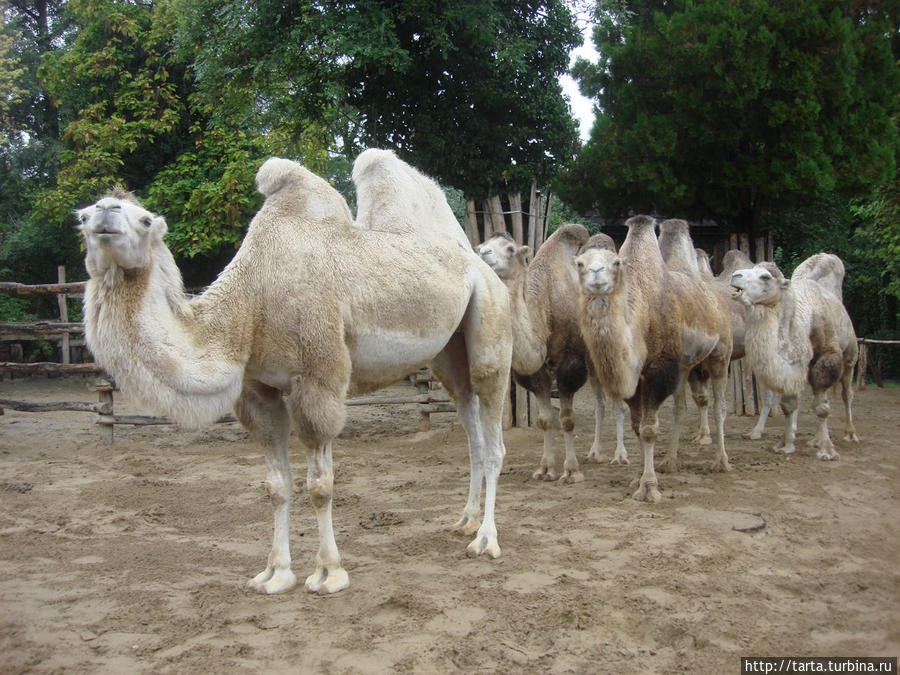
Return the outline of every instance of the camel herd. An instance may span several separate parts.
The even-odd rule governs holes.
[[[494,509],[503,456],[502,411],[511,376],[536,395],[545,448],[534,478],[558,479],[550,428],[552,381],[557,383],[565,451],[561,481],[583,481],[574,443],[573,395],[589,380],[596,400],[595,430],[608,406],[616,412],[617,442],[611,462],[628,463],[623,436],[625,404],[645,460],[634,498],[653,502],[660,498],[654,463],[660,406],[671,394],[676,397],[674,428],[662,471],[677,471],[678,439],[687,385],[701,413],[697,441],[715,445],[715,469],[730,470],[724,439],[726,377],[729,360],[745,356],[768,391],[767,406],[780,396],[785,415],[784,441],[777,451],[793,453],[799,393],[809,381],[820,426],[813,442],[821,459],[837,458],[827,427],[829,388],[840,381],[846,409],[847,440],[857,441],[851,414],[851,377],[857,354],[856,338],[840,295],[844,267],[835,256],[821,254],[806,261],[788,281],[771,262],[755,265],[735,251],[726,256],[726,271],[714,278],[706,255],[694,248],[685,221],[657,222],[646,215],[631,218],[620,250],[607,235],[590,236],[580,224],[560,227],[535,254],[499,233],[473,251],[437,184],[386,150],[363,151],[352,168],[359,203],[355,220],[343,197],[326,181],[290,160],[271,158],[260,167],[255,180],[265,199],[236,255],[203,295],[186,298],[180,273],[164,241],[166,220],[145,210],[132,195],[117,190],[77,213],[86,248],[85,336],[98,363],[144,408],[192,426],[208,424],[230,410],[266,450],[266,482],[274,512],[274,537],[265,569],[248,582],[260,593],[283,593],[296,585],[289,548],[290,510],[293,487],[288,448],[292,428],[307,448],[307,490],[317,516],[320,543],[314,572],[305,580],[307,590],[325,595],[348,586],[332,527],[333,475],[332,442],[345,424],[345,397],[379,389],[427,364],[453,398],[470,447],[470,481],[467,501],[455,529],[473,536],[468,552],[500,556]],[[586,459],[600,460],[599,432]],[[708,423],[711,388],[713,428]]]

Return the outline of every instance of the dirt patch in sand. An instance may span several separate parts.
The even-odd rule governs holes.
[[[497,519],[503,556],[496,560],[466,558],[467,539],[447,531],[464,506],[468,469],[465,435],[450,415],[436,415],[432,432],[418,433],[415,406],[350,407],[347,428],[335,445],[335,528],[352,585],[336,596],[321,598],[301,590],[266,598],[245,589],[245,582],[263,568],[272,536],[271,509],[265,491],[263,454],[237,423],[194,432],[172,427],[117,428],[115,445],[105,447],[89,413],[6,413],[0,420],[0,672],[226,672],[739,672],[741,655],[897,655],[900,651],[900,523],[897,455],[900,444],[900,390],[870,388],[858,393],[855,412],[861,445],[842,443],[843,413],[837,404],[832,425],[841,460],[823,463],[802,445],[814,431],[815,417],[802,407],[797,455],[785,458],[769,451],[780,434],[781,419],[772,420],[763,441],[744,440],[739,433],[753,425],[750,418],[728,417],[727,446],[734,472],[710,474],[711,451],[682,439],[682,471],[660,477],[664,500],[655,506],[632,501],[629,484],[639,471],[635,438],[626,433],[632,466],[584,465],[585,482],[571,485],[533,481],[543,442],[537,428],[506,432],[507,456],[499,487]],[[315,517],[302,489],[305,463],[299,444],[292,455],[298,488],[293,507],[292,554],[298,579],[310,574],[317,545]],[[94,400],[86,379],[2,381],[0,397],[27,400]],[[579,453],[587,452],[593,425],[591,401],[583,391],[576,404]],[[607,452],[614,446],[611,421],[605,437]],[[663,446],[671,412],[663,409]]]

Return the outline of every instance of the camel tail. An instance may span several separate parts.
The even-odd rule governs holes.
[[[287,159],[272,157],[265,161],[256,174],[256,185],[259,192],[267,198],[288,185],[297,185],[307,183],[310,172],[299,164]]]

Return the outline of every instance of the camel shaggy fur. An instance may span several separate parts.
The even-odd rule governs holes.
[[[754,372],[768,388],[780,394],[782,407],[785,414],[784,441],[775,451],[793,454],[799,394],[807,382],[811,385],[815,400],[814,407],[820,422],[818,431],[812,442],[820,459],[830,460],[838,457],[828,431],[827,422],[829,414],[828,390],[837,380],[841,382],[847,424],[845,440],[858,441],[852,419],[852,376],[858,353],[858,347],[851,320],[840,300],[816,281],[808,279],[787,280],[774,263],[760,263],[751,268],[736,271],[730,280],[737,297],[750,306],[745,338],[747,357]]]
[[[725,316],[708,310],[719,302],[712,292],[690,275],[668,270],[661,255],[655,231],[656,221],[648,216],[636,216],[628,220],[628,235],[618,255],[608,250],[588,249],[574,259],[581,280],[580,319],[582,332],[601,384],[615,398],[627,400],[632,414],[632,425],[641,442],[644,467],[634,499],[656,501],[660,499],[653,454],[659,429],[658,410],[663,401],[675,392],[683,376],[701,363],[713,380],[716,443],[719,454],[716,469],[729,469],[724,445],[725,387],[727,367],[731,352],[731,329]]]
[[[248,585],[262,594],[284,592],[296,585],[289,550],[290,506],[293,489],[288,447],[292,425],[307,449],[307,490],[316,512],[320,541],[315,570],[306,580],[306,590],[325,594],[339,591],[349,584],[336,544],[332,524],[333,471],[332,442],[345,424],[345,396],[376,390],[429,363],[453,397],[469,439],[471,471],[468,499],[456,529],[475,536],[468,551],[500,556],[494,513],[496,485],[504,453],[501,426],[503,399],[508,386],[512,343],[507,290],[470,247],[437,185],[386,151],[369,150],[359,155],[352,170],[360,204],[355,224],[344,199],[328,183],[294,162],[272,157],[257,171],[257,187],[266,198],[236,255],[206,292],[192,300],[184,296],[181,276],[163,240],[167,223],[125,194],[113,194],[78,212],[86,247],[86,265],[90,275],[85,294],[86,338],[98,362],[144,407],[190,425],[207,424],[233,408],[239,420],[266,449],[267,487],[274,507],[274,537],[266,567]],[[479,523],[482,482],[485,486],[484,519]]]
[[[578,280],[569,261],[589,239],[587,230],[580,224],[567,224],[555,231],[539,249],[530,263],[530,247],[517,245],[508,233],[494,233],[476,249],[482,258],[506,284],[510,297],[513,333],[513,370],[516,381],[536,396],[538,403],[538,425],[543,431],[543,451],[539,466],[533,474],[534,479],[556,480],[557,472],[550,425],[552,379],[556,379],[560,399],[559,422],[564,435],[565,456],[561,481],[582,482],[583,477],[575,451],[573,396],[589,379],[595,395],[595,432],[588,458],[598,458],[600,451],[600,429],[604,408],[602,393],[588,361],[578,322]],[[614,461],[627,460],[623,440],[624,412],[617,416],[618,444]],[[596,239],[593,245],[607,245],[606,240]]]
[[[660,252],[668,269],[688,275],[695,279],[707,289],[716,290],[707,256],[699,249],[695,248],[690,233],[689,223],[681,219],[668,219],[659,224],[659,242]],[[712,443],[709,421],[709,372],[698,365],[688,373],[686,380],[699,413],[698,429],[693,439],[698,444],[707,445]],[[673,435],[672,448],[660,468],[661,471],[677,470],[677,458],[678,438]],[[727,297],[722,296],[707,310],[719,314],[718,320],[726,319],[730,321],[730,315]],[[681,423],[678,416],[685,410],[685,379],[675,394],[676,427],[680,428]],[[732,331],[732,359],[733,355],[733,329]]]
[[[844,264],[838,256],[826,253],[819,253],[811,256],[799,264],[792,275],[792,281],[807,279],[816,281],[842,301],[842,288],[845,271]],[[743,434],[747,439],[761,439],[771,411],[778,402],[779,398],[775,392],[763,386],[763,399],[757,423],[750,431]],[[734,272],[740,269],[750,268],[754,264],[741,252],[741,257],[735,256],[729,260],[726,253],[727,265],[720,276],[723,288],[727,287],[725,291],[731,294],[730,279]],[[730,303],[733,311],[741,316],[742,325],[740,339],[735,338],[735,351],[739,349],[742,357],[744,352],[743,339],[743,323],[749,310],[745,303],[734,300]],[[734,359],[740,358],[734,355]]]

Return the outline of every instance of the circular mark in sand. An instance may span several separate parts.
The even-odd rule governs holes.
[[[768,522],[761,515],[737,511],[696,509],[685,509],[685,514],[690,519],[703,525],[719,529],[727,529],[747,533],[756,533],[766,528]]]

